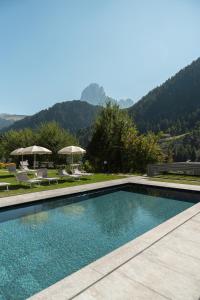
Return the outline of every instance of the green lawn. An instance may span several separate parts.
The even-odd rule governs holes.
[[[54,183],[48,184],[48,182],[45,182],[40,185],[36,185],[30,189],[29,185],[16,183],[17,182],[14,175],[10,175],[6,170],[0,170],[0,182],[6,182],[11,183],[11,186],[9,186],[9,191],[5,191],[5,188],[3,187],[0,188],[0,197],[3,197],[15,195],[41,191],[47,190],[51,190],[61,188],[80,185],[84,184],[93,183],[110,180],[124,178],[124,176],[116,174],[94,174],[94,175],[83,178],[83,176],[80,180],[76,180],[72,181],[69,177],[69,180],[59,180],[58,184]],[[57,171],[55,170],[50,170],[48,174],[51,177],[58,177],[57,175]]]
[[[200,185],[200,176],[183,175],[175,174],[167,174],[165,175],[159,175],[154,177],[150,177],[149,179],[155,181],[170,182],[174,183],[185,184]]]

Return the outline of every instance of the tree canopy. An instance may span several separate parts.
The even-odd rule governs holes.
[[[120,110],[118,105],[108,102],[106,106],[100,112],[94,125],[92,138],[88,146],[88,156],[95,168],[100,171],[107,169],[112,172],[126,172],[145,171],[146,167],[148,163],[156,162],[162,160],[162,152],[157,142],[159,137],[152,133],[145,135],[140,135],[131,119],[125,110]]]
[[[44,123],[40,125],[37,129],[33,129],[11,130],[2,134],[0,138],[1,139],[0,156],[6,159],[10,158],[10,152],[18,148],[31,146],[35,144],[41,146],[48,148],[52,151],[52,157],[53,161],[58,159],[57,151],[66,146],[73,145],[77,145],[78,143],[75,137],[67,131],[62,128],[55,122],[50,122],[48,123]]]
[[[168,132],[173,135],[181,134],[193,130],[200,118],[200,58],[191,64],[177,73],[176,75],[166,81],[165,83],[151,91],[133,106],[129,109],[129,113],[134,119],[140,132],[152,131],[157,132],[161,131]]]

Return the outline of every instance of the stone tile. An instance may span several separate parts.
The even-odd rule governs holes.
[[[192,218],[192,221],[195,221],[200,223],[200,213],[198,214]]]
[[[176,229],[176,234],[178,234],[181,238],[189,240],[194,242],[200,244],[200,227],[199,223],[191,220],[190,221],[183,224],[183,225]]]
[[[177,272],[173,271],[157,261],[158,262],[153,262],[148,256],[143,253],[132,260],[128,263],[121,267],[120,267],[118,271],[121,272],[132,279],[151,289],[164,296],[171,299],[182,300],[191,300],[198,299],[200,294],[200,281],[189,276],[185,276],[185,274],[181,274]]]
[[[133,300],[131,299],[138,300],[147,300],[151,299],[158,300],[167,299],[162,296],[148,288],[132,280],[125,275],[116,271],[95,284],[91,287],[81,294],[75,297],[74,299],[79,300],[103,300],[107,299],[112,300]]]
[[[193,241],[191,241],[187,239],[178,233],[177,230],[162,238],[159,242],[159,245],[161,245],[164,247],[166,247],[173,250],[174,251],[176,251],[176,254],[181,253],[200,259],[200,244],[197,243]]]
[[[143,239],[138,238],[136,239],[117,249],[113,251],[107,255],[99,259],[90,265],[91,268],[95,270],[104,275],[116,268],[130,259],[143,250],[149,245],[142,240]]]
[[[192,257],[186,254],[181,253],[177,253],[177,249],[171,245],[171,249],[166,245],[160,245],[159,243],[152,246],[148,249],[145,252],[145,256],[149,257],[149,259],[153,262],[157,263],[157,262],[161,263],[165,266],[166,266],[172,270],[188,276],[192,276],[200,282],[200,260]]]
[[[29,298],[30,299],[38,300],[41,299],[45,299],[52,300],[57,299],[61,300],[68,299],[72,297],[86,288],[90,285],[95,282],[102,277],[102,275],[88,267],[85,267],[78,271],[54,284],[48,288]]]

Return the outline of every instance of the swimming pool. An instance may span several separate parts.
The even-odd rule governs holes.
[[[198,202],[200,197],[198,193],[188,193],[167,189],[161,189],[136,185],[129,185],[90,193],[83,195],[75,195],[71,197],[64,197],[29,205],[23,205],[13,208],[0,210],[0,299],[24,299],[47,287],[86,265],[108,253],[188,208]]]

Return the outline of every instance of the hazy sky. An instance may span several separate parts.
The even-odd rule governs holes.
[[[82,89],[92,82],[96,82],[103,86],[107,94],[115,98],[129,97],[136,100],[177,72],[180,69],[190,63],[200,55],[200,0],[194,0],[0,0],[0,112],[32,114],[59,101],[74,99],[79,99]]]

